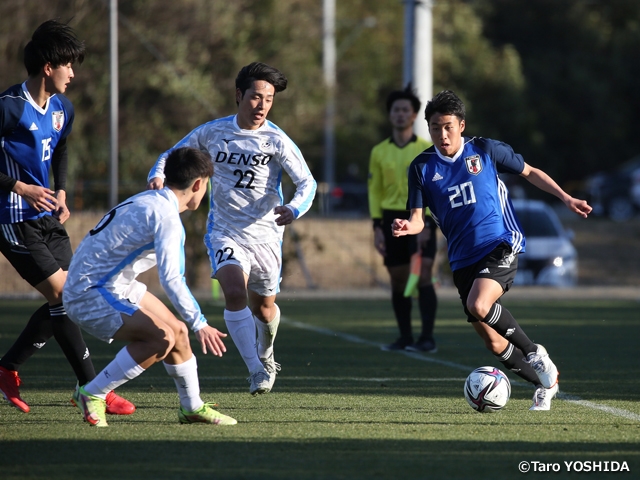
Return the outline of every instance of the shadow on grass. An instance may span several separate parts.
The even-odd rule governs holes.
[[[151,479],[259,478],[264,479],[358,479],[481,478],[506,479],[519,477],[518,465],[522,460],[561,463],[565,472],[564,461],[608,461],[627,462],[632,472],[640,465],[639,453],[636,445],[624,443],[538,443],[522,442],[375,440],[311,439],[307,440],[255,439],[244,441],[227,441],[218,437],[213,441],[135,441],[76,440],[54,441],[1,441],[3,479],[45,478],[51,480],[76,478]],[[590,473],[589,478],[605,478],[596,473]]]

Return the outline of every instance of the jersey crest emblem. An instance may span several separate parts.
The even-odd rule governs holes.
[[[259,148],[263,151],[270,149],[271,145],[271,143],[268,139],[264,139],[261,144]]]
[[[482,171],[482,165],[481,160],[479,155],[473,155],[464,159],[467,170],[470,174],[477,175]]]
[[[64,123],[64,111],[55,111],[53,112],[52,113],[52,125],[54,129],[54,130],[58,132],[62,130]]]

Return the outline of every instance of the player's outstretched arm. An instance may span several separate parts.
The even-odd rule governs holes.
[[[521,176],[525,177],[529,182],[538,188],[557,197],[573,212],[585,218],[591,213],[592,209],[585,200],[575,198],[566,193],[553,179],[542,170],[532,167],[526,163]]]
[[[416,208],[411,210],[411,214],[409,220],[401,219],[394,219],[392,226],[392,233],[394,237],[399,237],[407,235],[415,235],[420,233],[424,229],[423,208]]]
[[[207,351],[211,352],[213,355],[221,357],[226,352],[226,348],[223,342],[223,338],[227,336],[227,334],[221,332],[208,325],[194,333],[201,345],[203,354],[207,354]]]

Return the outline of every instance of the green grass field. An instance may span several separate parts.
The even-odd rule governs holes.
[[[561,371],[561,398],[554,401],[551,412],[529,412],[534,389],[509,372],[513,385],[512,397],[504,411],[493,414],[477,414],[467,405],[462,392],[463,380],[472,369],[486,364],[501,367],[462,318],[458,302],[441,302],[436,330],[439,352],[433,355],[381,352],[378,346],[397,337],[389,301],[279,300],[284,318],[276,342],[276,360],[283,365],[273,392],[256,398],[249,396],[246,369],[229,338],[227,354],[221,359],[197,353],[203,400],[219,402],[219,410],[238,419],[238,426],[179,425],[177,421],[177,394],[163,367],[156,365],[118,391],[136,404],[139,410],[131,417],[109,417],[110,429],[90,428],[68,401],[76,380],[53,339],[22,368],[22,396],[33,408],[28,415],[0,403],[0,479],[193,479],[197,478],[326,479],[459,479],[564,478],[640,478],[640,357],[637,346],[640,335],[640,303],[631,301],[583,301],[528,302],[508,299],[504,302],[532,338],[546,346]],[[0,352],[5,352],[39,303],[24,301],[2,301]],[[108,345],[86,336],[97,370],[108,363],[122,345]],[[224,330],[221,305],[202,304],[211,324]],[[597,461],[603,470],[625,462],[630,472],[583,472]],[[582,462],[583,473],[568,473],[565,462]],[[558,464],[560,472],[541,472],[542,463]],[[526,460],[532,469],[524,476],[517,467]]]

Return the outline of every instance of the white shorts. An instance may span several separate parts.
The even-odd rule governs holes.
[[[261,296],[272,296],[278,293],[281,279],[282,263],[282,242],[243,245],[226,236],[212,237],[208,234],[205,239],[214,279],[218,270],[227,265],[238,265],[248,277],[247,288]]]
[[[139,309],[139,303],[147,290],[146,284],[133,280],[125,294],[117,294],[104,288],[93,288],[85,291],[76,297],[66,291],[63,295],[63,304],[70,319],[84,330],[100,340],[111,343],[115,334],[124,324],[122,314],[130,316]]]

